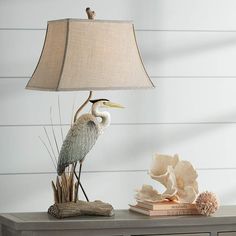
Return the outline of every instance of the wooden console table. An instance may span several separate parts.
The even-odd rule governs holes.
[[[201,216],[184,216],[152,217],[145,216],[137,213],[133,213],[126,210],[117,210],[114,217],[85,217],[71,218],[60,220],[55,219],[46,213],[17,213],[1,214],[0,217],[1,231],[0,236],[14,236],[18,235],[25,236],[75,236],[159,236],[157,235],[166,236],[236,236],[236,206],[224,206],[213,216],[209,217]]]

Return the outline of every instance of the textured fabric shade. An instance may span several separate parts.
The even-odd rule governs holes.
[[[154,87],[148,75],[145,70],[136,42],[133,24],[130,22],[120,21],[85,20],[73,19],[66,19],[62,20],[49,21],[43,49],[37,66],[32,77],[25,88],[29,89],[58,91],[87,90],[99,90],[149,88]]]

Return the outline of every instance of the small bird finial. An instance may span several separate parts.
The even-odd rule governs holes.
[[[97,14],[88,7],[86,9],[87,16],[88,14],[88,19],[90,19],[94,20],[94,19],[96,15]]]

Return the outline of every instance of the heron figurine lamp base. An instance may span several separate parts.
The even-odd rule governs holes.
[[[107,203],[97,200],[93,202],[89,202],[89,200],[81,183],[80,179],[82,164],[82,160],[80,163],[79,173],[77,176],[76,169],[77,164],[70,164],[64,172],[59,176],[57,176],[56,185],[52,180],[52,185],[54,196],[54,204],[48,208],[48,213],[51,215],[59,219],[70,217],[83,216],[81,215],[102,216],[111,216],[114,214],[114,210],[111,204]],[[92,96],[92,91],[90,91],[89,95],[85,102],[79,107],[74,116],[74,125],[78,117],[80,111],[87,105],[90,100]],[[78,195],[79,187],[80,187],[87,201],[78,200]]]

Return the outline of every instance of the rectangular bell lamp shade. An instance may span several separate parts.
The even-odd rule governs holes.
[[[150,88],[154,87],[144,67],[138,48],[135,36],[133,22],[121,21],[88,20],[72,19],[63,19],[48,22],[47,31],[43,48],[38,64],[33,74],[26,87],[28,89],[56,91],[96,90],[128,89],[143,88]]]

